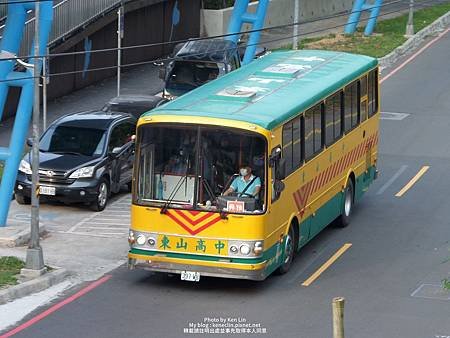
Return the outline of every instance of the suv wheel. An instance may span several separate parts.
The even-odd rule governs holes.
[[[109,186],[106,180],[107,179],[102,178],[97,188],[97,197],[96,199],[91,205],[92,210],[97,211],[103,211],[105,208],[107,204],[109,195]]]

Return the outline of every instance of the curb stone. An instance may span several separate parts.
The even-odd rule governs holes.
[[[379,59],[380,67],[384,68],[388,67],[393,64],[401,57],[407,54],[416,48],[422,43],[425,38],[431,35],[441,31],[445,29],[450,23],[450,12],[448,12],[442,16],[429,25],[418,32],[410,38],[402,45],[393,50],[392,52],[385,56]]]
[[[15,232],[17,233],[7,234],[3,235],[1,230],[0,233],[0,248],[4,247],[5,248],[11,248],[21,246],[26,244],[29,242],[31,234],[30,233],[30,226],[26,226],[25,229]],[[47,231],[46,225],[41,224],[39,228],[39,232],[40,236],[44,235]],[[13,229],[15,227],[9,227],[9,229]]]
[[[5,289],[0,291],[0,305],[1,305],[14,300],[20,298],[42,291],[52,286],[61,282],[70,275],[67,270],[62,268],[47,273],[39,277],[22,283]]]

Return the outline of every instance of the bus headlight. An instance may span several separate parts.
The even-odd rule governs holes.
[[[263,242],[256,242],[254,246],[253,251],[256,255],[258,255],[262,254],[263,250]]]
[[[136,243],[139,245],[144,245],[146,243],[146,239],[144,235],[143,236],[142,234],[138,236],[136,240]]]
[[[156,244],[156,240],[154,238],[150,237],[148,240],[148,244],[151,246],[154,246]]]
[[[230,252],[234,254],[238,253],[238,251],[239,251],[237,246],[236,245],[232,245],[231,247],[230,245]]]
[[[251,251],[250,246],[246,244],[244,244],[240,246],[240,250],[241,254],[246,255],[248,255]]]
[[[130,230],[129,232],[128,241],[129,245],[133,245],[136,241],[134,236],[134,232]]]

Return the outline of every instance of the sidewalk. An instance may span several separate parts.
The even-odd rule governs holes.
[[[65,268],[77,282],[94,280],[125,262],[128,248],[127,237],[129,225],[129,216],[130,194],[122,193],[112,197],[105,211],[99,213],[95,213],[86,208],[79,206],[66,206],[62,204],[41,204],[40,213],[40,223],[44,232],[41,236],[41,244],[43,248],[45,264],[57,268]],[[111,78],[48,103],[48,124],[63,115],[74,112],[85,110],[99,109],[110,99],[116,95],[116,78]],[[122,94],[140,93],[145,94],[154,94],[160,92],[162,88],[162,82],[158,77],[158,68],[150,64],[124,72],[122,76]],[[30,226],[30,206],[19,205],[12,200],[6,228],[0,228],[0,237],[8,237],[21,232],[26,233]],[[27,246],[24,244],[17,247],[10,247],[11,243],[0,242],[0,256],[15,256],[25,260]],[[14,119],[8,119],[0,124],[0,147],[8,144]],[[116,219],[112,223],[110,218]]]

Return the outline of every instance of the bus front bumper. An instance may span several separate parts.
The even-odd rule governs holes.
[[[264,280],[267,277],[266,262],[255,264],[248,266],[246,264],[244,269],[233,267],[219,266],[215,266],[199,264],[199,262],[180,263],[168,258],[161,260],[161,257],[147,257],[143,258],[142,256],[129,253],[128,258],[128,268],[131,270],[136,268],[150,271],[166,273],[180,274],[184,271],[191,271],[200,273],[201,276],[253,280],[258,281]]]

